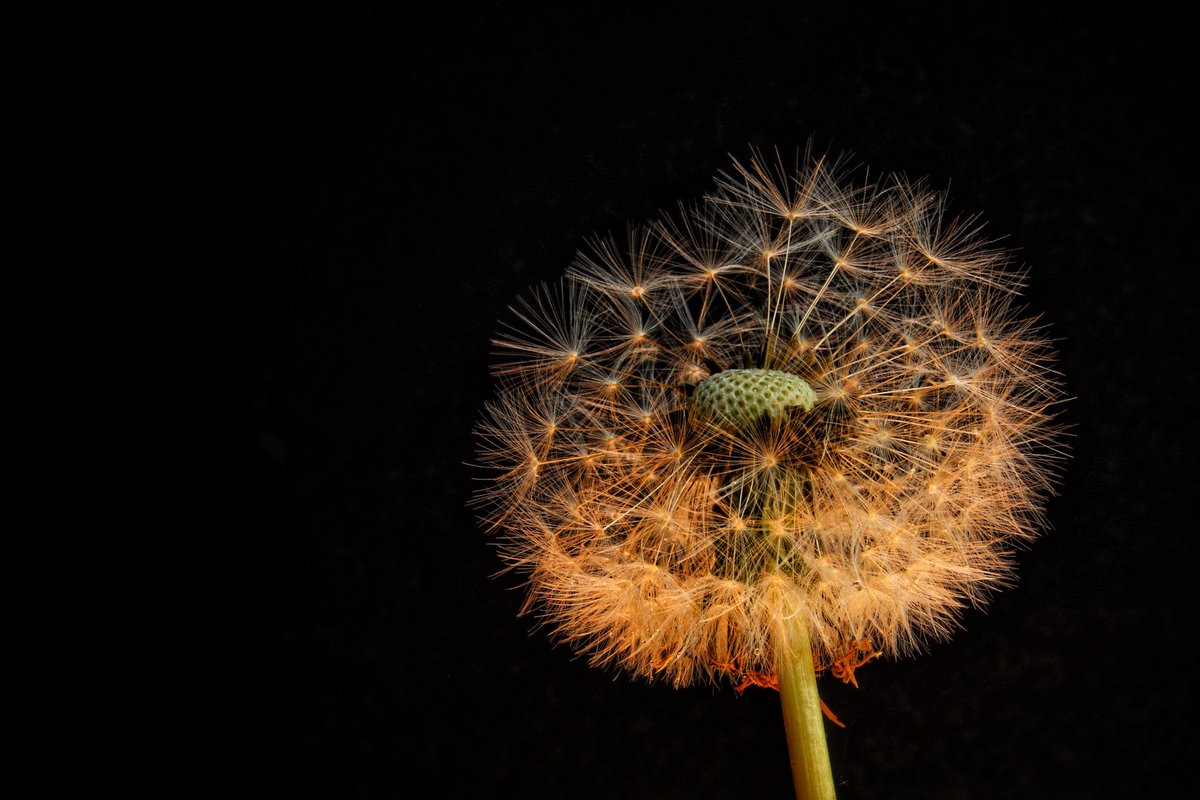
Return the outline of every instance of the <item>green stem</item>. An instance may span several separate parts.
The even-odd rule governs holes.
[[[785,726],[797,800],[835,800],[835,793],[825,734],[823,714],[817,688],[813,657],[805,623],[798,616],[785,622],[779,650],[778,674]]]

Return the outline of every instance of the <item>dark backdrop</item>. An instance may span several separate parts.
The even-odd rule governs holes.
[[[717,171],[753,147],[847,151],[877,174],[894,170],[950,190],[952,212],[978,214],[1031,271],[1028,304],[1054,324],[1069,393],[1074,455],[1049,514],[1055,529],[1020,556],[1020,584],[964,618],[964,630],[919,658],[864,667],[858,691],[827,679],[822,692],[849,727],[828,735],[841,798],[1163,797],[1186,785],[1195,736],[1182,704],[1193,697],[1186,653],[1194,631],[1195,319],[1190,291],[1195,94],[1187,43],[1170,20],[1003,12],[966,16],[912,6],[878,17],[859,9],[765,13],[636,12],[599,5],[534,13],[495,3],[480,9],[426,9],[429,18],[377,8],[352,13],[202,14],[163,23],[136,84],[154,121],[137,136],[165,190],[151,199],[169,218],[169,240],[148,273],[83,285],[116,296],[91,352],[96,439],[79,466],[120,535],[87,538],[73,619],[79,644],[61,690],[74,714],[68,765],[107,784],[167,797],[201,792],[253,797],[789,797],[790,780],[777,695],[770,691],[650,686],[592,669],[519,618],[516,580],[490,577],[500,565],[470,510],[472,427],[489,392],[489,339],[516,294],[561,274],[588,234],[614,231],[705,193]],[[137,468],[117,470],[111,454],[132,453]]]

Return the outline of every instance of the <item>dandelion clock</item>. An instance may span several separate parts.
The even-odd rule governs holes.
[[[798,798],[834,797],[817,676],[850,680],[871,658],[905,656],[952,632],[961,612],[1010,580],[1013,551],[1037,534],[1062,447],[1053,412],[1063,396],[1040,323],[1017,312],[1021,276],[967,224],[944,218],[941,196],[900,179],[851,182],[839,166],[804,154],[793,167],[758,157],[732,167],[699,204],[631,232],[624,243],[601,240],[577,257],[560,284],[535,290],[515,307],[515,321],[496,339],[495,391],[478,428],[478,461],[487,478],[476,498],[507,566],[525,579],[526,607],[556,637],[598,665],[674,686],[723,681],[779,688]]]

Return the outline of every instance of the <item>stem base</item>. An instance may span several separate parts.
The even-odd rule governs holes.
[[[836,800],[831,767],[828,754],[821,703],[817,689],[815,668],[807,628],[803,620],[798,617],[784,621],[778,664],[779,687],[797,800]]]

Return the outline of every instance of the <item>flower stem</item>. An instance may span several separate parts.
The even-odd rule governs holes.
[[[797,615],[793,619],[785,621],[777,669],[785,726],[797,800],[835,800],[835,793],[825,734],[823,714],[817,688],[814,664],[807,628],[803,620]]]

